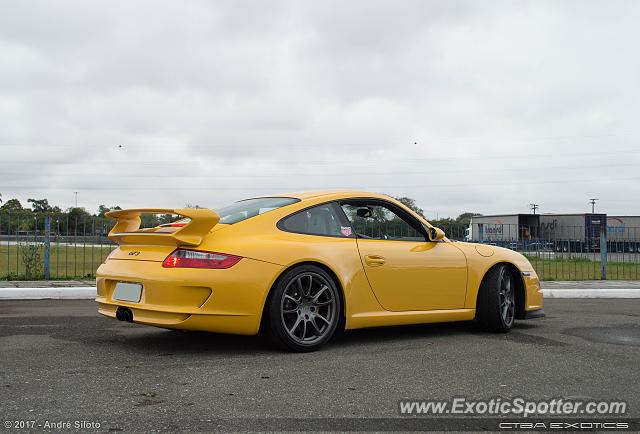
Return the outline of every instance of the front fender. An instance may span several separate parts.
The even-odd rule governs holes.
[[[538,277],[533,267],[526,257],[519,253],[511,250],[494,246],[459,242],[455,244],[467,256],[468,271],[467,295],[465,301],[465,308],[475,309],[477,298],[483,278],[491,268],[501,263],[506,263],[515,267],[519,272],[519,276],[522,281],[525,295],[524,306],[525,311],[541,310],[543,306],[543,296]]]

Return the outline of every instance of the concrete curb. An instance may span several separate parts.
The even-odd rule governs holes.
[[[84,287],[55,287],[33,288],[0,288],[0,300],[22,300],[45,299],[94,299],[96,296],[96,290],[95,286],[86,286]]]
[[[93,286],[84,286],[82,287],[53,287],[31,288],[0,288],[0,300],[23,300],[46,299],[94,299],[96,296],[96,288]],[[570,299],[589,298],[640,298],[640,288],[602,288],[566,289],[549,288],[543,289],[543,293],[546,298],[566,298]]]
[[[543,289],[544,298],[567,298],[571,299],[582,298],[640,298],[640,288],[607,288],[569,289]]]

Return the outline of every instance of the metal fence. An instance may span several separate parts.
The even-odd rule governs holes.
[[[95,277],[95,271],[116,246],[107,237],[109,231],[113,226],[113,222],[107,218],[84,215],[76,216],[67,214],[49,215],[30,213],[0,213],[0,280],[78,279]]]
[[[442,228],[450,239],[493,245],[518,251],[526,255],[542,280],[640,280],[640,228],[619,227],[607,229],[603,226],[597,231],[580,226],[534,226],[498,224],[476,225],[470,229],[460,225]],[[85,215],[21,213],[12,214],[0,212],[0,280],[77,279],[95,277],[96,269],[116,246],[106,237],[115,223],[108,218]],[[143,227],[149,227],[166,221],[143,221]]]
[[[608,228],[604,225],[596,227],[573,226],[532,225],[486,224],[474,224],[470,229],[466,227],[464,233],[458,228],[448,235],[454,239],[503,247],[520,252],[528,258],[542,280],[640,280],[640,228],[632,227],[622,227]]]

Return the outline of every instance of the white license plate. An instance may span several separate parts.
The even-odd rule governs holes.
[[[142,290],[142,285],[133,283],[121,282],[117,282],[113,295],[113,299],[124,301],[135,302],[140,302],[141,298]]]

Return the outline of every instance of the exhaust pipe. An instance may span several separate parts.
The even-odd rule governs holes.
[[[124,320],[131,323],[132,321],[133,323],[133,315],[131,310],[127,308],[128,309],[123,310],[123,312]]]
[[[123,307],[119,307],[116,312],[116,318],[120,321],[133,322],[133,315],[132,311],[128,308]]]

